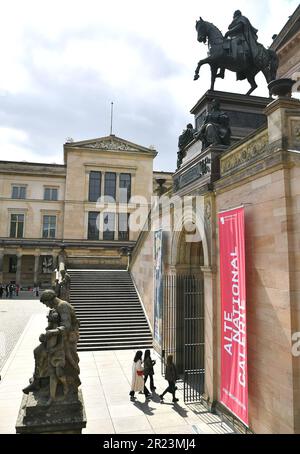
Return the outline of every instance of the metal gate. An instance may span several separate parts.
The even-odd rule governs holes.
[[[183,313],[184,322],[184,402],[199,402],[204,391],[204,378],[205,374],[204,363],[204,348],[205,344],[204,333],[204,310],[203,281],[193,276],[187,276],[184,280],[184,315]]]
[[[191,275],[165,275],[163,281],[163,307],[162,320],[163,344],[162,373],[164,373],[165,367],[165,360],[168,355],[173,355],[173,360],[176,365],[178,373],[183,379],[184,402],[196,402],[201,400],[201,396],[204,391],[204,377],[205,373],[204,364],[204,309],[203,282],[201,278]]]

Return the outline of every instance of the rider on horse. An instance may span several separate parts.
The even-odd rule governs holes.
[[[237,58],[247,54],[251,56],[254,65],[261,50],[261,45],[257,41],[258,38],[257,35],[258,30],[252,26],[248,18],[242,15],[241,11],[237,10],[234,14],[232,23],[229,25],[227,33],[226,33],[224,38],[231,37],[231,54],[233,58]],[[237,78],[238,80],[246,78],[243,73],[239,74],[238,72]]]

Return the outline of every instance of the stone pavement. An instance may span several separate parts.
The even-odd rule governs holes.
[[[219,417],[210,413],[201,405],[188,406],[183,403],[182,394],[178,392],[179,403],[174,405],[171,401],[171,395],[166,394],[164,404],[160,403],[158,394],[154,394],[151,400],[146,402],[144,395],[137,394],[137,401],[131,402],[129,397],[132,363],[135,351],[84,352],[80,353],[81,378],[83,395],[88,423],[84,433],[89,434],[143,434],[166,434],[227,433],[232,432],[225,424],[221,425],[221,421]],[[33,365],[33,349],[38,343],[39,334],[45,330],[45,313],[32,316],[18,342],[4,366],[1,373],[2,377],[0,384],[0,433],[15,433],[15,425],[22,397],[22,389],[28,382],[28,378],[32,375]],[[167,383],[161,375],[159,360],[155,367],[155,384],[159,394],[165,389]]]
[[[45,307],[33,296],[31,292],[20,292],[20,298],[16,299],[0,299],[0,371],[6,360],[16,344],[19,338],[32,315],[38,313],[45,313]],[[29,300],[30,297],[32,301]],[[29,293],[29,295],[25,294]],[[46,320],[45,325],[46,327]]]

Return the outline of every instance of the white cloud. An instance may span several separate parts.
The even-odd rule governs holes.
[[[1,10],[0,25],[0,52],[1,60],[0,83],[0,123],[4,129],[0,138],[0,158],[4,160],[5,150],[10,149],[13,159],[62,160],[62,144],[66,136],[72,136],[76,139],[89,138],[107,134],[109,129],[109,108],[111,99],[115,102],[115,121],[116,133],[144,145],[154,143],[160,153],[155,166],[173,171],[176,162],[177,138],[187,121],[191,121],[189,110],[210,86],[210,67],[202,67],[199,81],[193,82],[193,76],[198,60],[205,57],[208,48],[196,41],[195,21],[201,16],[214,23],[224,33],[232,19],[233,11],[240,8],[259,31],[259,41],[268,46],[274,33],[278,33],[298,5],[298,1],[279,0],[227,1],[226,5],[216,0],[204,3],[197,0],[153,0],[149,2],[138,0],[84,0],[25,0],[0,1]],[[226,80],[217,80],[215,89],[245,93],[248,89],[248,82],[235,82],[235,74],[227,72]],[[266,82],[260,74],[257,78],[260,87],[253,94],[267,96]],[[20,140],[20,130],[27,136]],[[10,136],[6,131],[15,131]]]

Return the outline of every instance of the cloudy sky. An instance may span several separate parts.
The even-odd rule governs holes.
[[[188,112],[209,87],[210,74],[209,67],[202,67],[199,81],[193,82],[193,76],[198,60],[206,57],[207,47],[196,40],[195,22],[200,16],[214,23],[224,34],[232,18],[233,13],[238,7],[259,31],[259,41],[266,46],[270,46],[272,35],[279,32],[300,1],[291,0],[209,1],[193,0],[80,0],[0,0],[0,159],[63,163],[63,144],[69,136],[76,141],[110,135],[110,102],[114,101],[114,134],[123,138],[145,146],[153,145],[160,152],[155,162],[155,170],[175,170],[178,136],[186,124],[194,119]],[[227,72],[226,81],[218,80],[215,89],[245,93],[248,89],[248,82],[235,82],[235,74]],[[258,75],[259,88],[253,94],[266,96],[268,92],[263,76]]]

